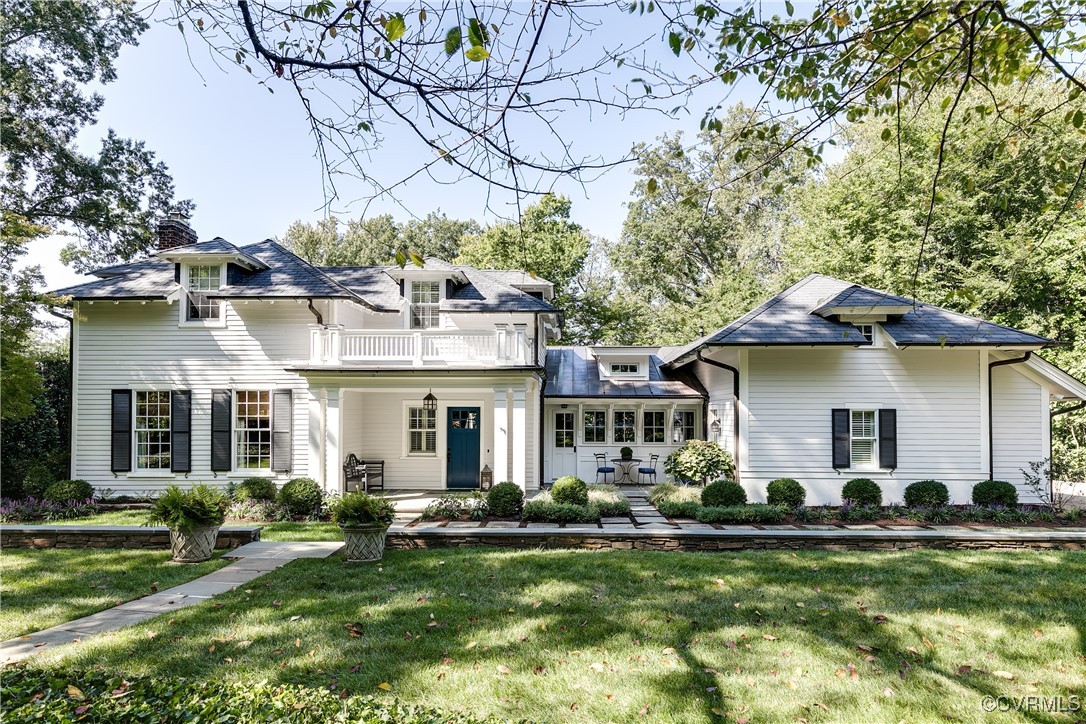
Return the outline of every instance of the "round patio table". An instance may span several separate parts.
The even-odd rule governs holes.
[[[616,484],[620,484],[624,482],[631,484],[637,483],[631,473],[634,466],[638,465],[644,460],[635,458],[629,459],[611,459],[611,461],[621,472],[621,476],[617,476]]]

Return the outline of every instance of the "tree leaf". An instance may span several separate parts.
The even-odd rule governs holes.
[[[682,39],[679,33],[673,31],[669,33],[669,40],[668,38],[669,45],[673,53],[677,56],[681,55],[682,45]]]
[[[394,42],[402,37],[406,31],[406,26],[404,18],[401,13],[396,13],[387,23],[385,30],[387,37],[390,42]]]
[[[478,62],[487,59],[490,55],[486,49],[480,45],[474,45],[465,51],[465,55],[471,62]]]
[[[454,27],[447,32],[444,43],[445,45],[445,51],[448,56],[455,54],[460,48],[462,44],[462,30],[458,27]]]

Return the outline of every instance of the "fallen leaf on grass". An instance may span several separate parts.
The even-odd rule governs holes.
[[[662,650],[662,654],[666,655],[675,654],[676,650],[672,647],[667,647]]]
[[[388,682],[383,682],[379,684],[375,687],[384,691],[390,691],[392,687],[391,686]]]
[[[888,697],[893,697],[896,693],[891,689],[888,687],[882,690],[882,692],[883,696]]]
[[[511,674],[511,670],[507,666],[503,665],[499,665],[495,668],[497,668],[498,673],[505,675]]]
[[[763,634],[763,639],[770,641],[774,641],[778,640],[777,637],[769,634]]]
[[[72,698],[82,699],[85,695],[79,688],[73,685],[69,684],[67,688],[67,694]]]
[[[478,645],[476,641],[470,641],[465,647],[466,650],[470,650],[474,648]]]
[[[998,670],[992,672],[992,675],[999,678],[1007,680],[1016,680],[1016,675],[1006,671]]]

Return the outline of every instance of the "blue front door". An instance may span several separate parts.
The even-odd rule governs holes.
[[[447,488],[478,488],[480,464],[480,407],[449,407],[448,413],[447,456]]]

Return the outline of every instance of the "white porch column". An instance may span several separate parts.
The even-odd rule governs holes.
[[[526,490],[527,476],[526,396],[526,389],[522,386],[512,388],[512,404],[510,425],[512,437],[512,476],[510,480]]]
[[[323,439],[323,426],[324,420],[321,396],[324,388],[310,388],[307,392],[308,408],[308,475],[324,487],[324,478]]]
[[[342,460],[340,452],[341,447],[342,429],[341,402],[342,396],[339,388],[328,388],[325,406],[326,422],[324,441],[325,445],[325,472],[323,484],[325,489],[331,492],[337,492],[341,490],[341,472]]]
[[[508,404],[508,389],[504,387],[495,387],[494,392],[494,434],[493,445],[494,467],[494,483],[511,480],[508,452],[509,409]]]
[[[495,324],[496,342],[496,358],[499,365],[506,363],[509,357],[508,342],[508,334],[507,336],[508,325],[504,324]]]
[[[322,325],[312,324],[309,325],[311,346],[310,361],[310,365],[318,365],[322,363],[323,359],[323,329]]]
[[[341,347],[341,334],[343,329],[343,325],[334,324],[326,325],[327,343],[326,360],[328,364],[335,365],[340,365]]]

